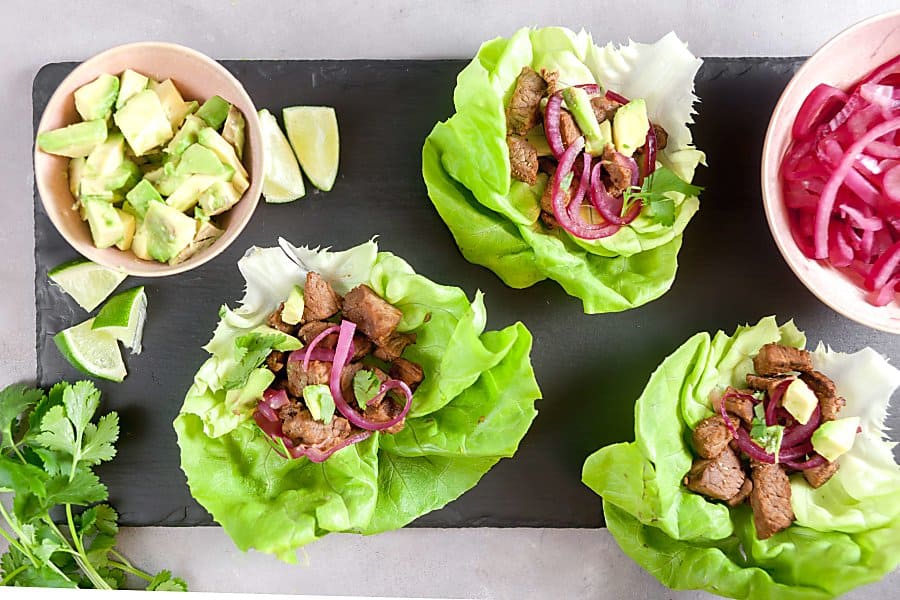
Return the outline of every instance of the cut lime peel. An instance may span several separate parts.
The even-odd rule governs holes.
[[[273,115],[267,109],[263,109],[258,112],[263,141],[263,149],[265,157],[265,168],[263,192],[267,203],[286,203],[303,197],[306,193],[300,166],[296,159],[292,148]]]
[[[143,285],[121,293],[111,298],[102,308],[95,319],[92,329],[110,334],[131,349],[131,354],[140,354],[142,349],[141,343],[144,324],[146,319],[147,299]]]
[[[48,272],[48,277],[53,285],[57,287],[74,299],[77,304],[90,313],[105,300],[128,275],[124,272],[99,265],[85,259],[75,259],[59,265]]]
[[[340,149],[339,133],[336,112],[332,107],[322,106],[295,106],[283,108],[282,114],[288,139],[295,155],[306,176],[314,186],[323,191],[331,191],[338,172]]]
[[[93,329],[94,318],[88,320],[57,333],[53,339],[57,347],[65,359],[76,368],[90,376],[105,379],[116,382],[122,382],[127,373],[119,348],[117,340],[106,332]]]

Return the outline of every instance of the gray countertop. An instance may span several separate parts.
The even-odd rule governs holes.
[[[8,30],[0,39],[0,121],[3,133],[0,178],[5,183],[0,205],[5,218],[0,238],[0,333],[0,386],[17,381],[32,381],[35,375],[33,262],[31,81],[43,63],[83,59],[105,48],[126,42],[153,39],[184,43],[217,58],[463,58],[472,56],[482,41],[512,32],[520,26],[557,24],[590,30],[597,41],[651,41],[674,29],[699,56],[806,56],[836,33],[862,18],[897,7],[891,0],[845,2],[777,1],[737,2],[688,0],[609,2],[482,2],[350,1],[308,2],[293,0],[159,0],[147,3],[111,3],[98,0],[24,2],[8,0],[0,3],[0,15]],[[124,530],[121,543],[125,553],[141,566],[173,569],[199,591],[487,598],[701,598],[707,594],[666,590],[622,553],[606,530],[514,529],[406,529],[369,538],[347,535],[331,536],[304,549],[299,566],[287,566],[265,555],[238,552],[220,528],[183,529],[144,528]],[[900,598],[900,571],[855,592],[849,598]],[[346,568],[375,560],[383,569]]]

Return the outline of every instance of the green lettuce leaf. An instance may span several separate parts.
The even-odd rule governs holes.
[[[480,292],[471,302],[461,289],[435,283],[415,273],[408,263],[369,242],[343,252],[296,248],[281,240],[281,248],[252,248],[238,264],[248,286],[239,308],[222,307],[220,321],[206,349],[212,355],[199,369],[175,423],[183,466],[193,496],[211,513],[242,550],[254,548],[293,563],[298,548],[331,532],[373,533],[402,527],[421,515],[447,504],[475,485],[499,459],[513,455],[536,414],[534,403],[541,395],[530,363],[531,335],[520,322],[499,331],[485,331],[487,316]],[[403,355],[421,365],[426,377],[415,393],[405,428],[396,435],[375,433],[365,441],[346,447],[318,465],[305,459],[287,460],[276,454],[248,413],[265,380],[250,371],[245,388],[226,390],[226,385],[250,363],[234,348],[261,325],[295,285],[303,285],[307,271],[318,271],[341,295],[363,282],[404,313],[398,330],[417,333],[417,340]]]
[[[675,589],[702,589],[732,598],[831,598],[860,585],[878,580],[900,563],[900,467],[893,461],[892,444],[884,438],[884,424],[890,396],[900,384],[900,372],[870,348],[848,355],[821,346],[812,354],[813,366],[831,377],[847,403],[842,416],[860,416],[862,429],[852,449],[840,458],[841,469],[820,489],[812,489],[799,473],[791,476],[792,502],[797,521],[785,530],[762,542],[756,536],[750,509],[745,505],[732,509],[688,491],[681,483],[694,458],[690,443],[690,430],[702,419],[712,414],[710,395],[729,385],[743,385],[745,374],[752,371],[752,358],[762,345],[772,341],[803,348],[806,337],[790,322],[779,327],[772,316],[755,325],[739,327],[733,335],[698,333],[665,360],[651,377],[635,408],[635,442],[610,445],[589,456],[583,468],[583,482],[604,498],[604,513],[608,528],[626,553],[666,585]]]
[[[521,289],[548,278],[558,281],[568,293],[582,299],[586,313],[623,311],[648,302],[666,293],[674,279],[682,233],[700,205],[697,197],[672,192],[666,215],[672,225],[663,225],[648,207],[636,220],[609,238],[591,241],[575,238],[561,230],[548,231],[539,222],[539,201],[547,181],[544,176],[532,187],[511,179],[506,138],[505,108],[522,66],[557,71],[563,83],[597,83],[632,97],[646,98],[650,118],[670,132],[668,147],[659,153],[658,161],[687,182],[705,156],[693,147],[689,129],[694,109],[693,79],[701,63],[673,33],[654,44],[597,47],[587,33],[554,27],[539,29],[522,28],[508,39],[500,38],[484,43],[473,61],[459,74],[454,95],[455,115],[434,127],[423,148],[423,174],[430,198],[450,230],[466,260],[492,269],[508,285]]]

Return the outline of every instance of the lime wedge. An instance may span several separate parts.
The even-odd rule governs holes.
[[[322,106],[298,106],[285,108],[282,113],[289,141],[304,172],[314,186],[325,192],[332,189],[337,173],[339,161],[339,135],[336,114],[333,108]]]
[[[140,354],[142,334],[146,316],[147,300],[143,285],[113,296],[101,309],[95,318],[92,328],[96,331],[101,331],[107,333],[120,341],[135,354]]]
[[[94,319],[90,319],[79,324],[64,330],[55,335],[53,339],[62,354],[73,366],[87,374],[96,377],[121,382],[127,374],[116,338],[105,332],[93,329]]]
[[[274,116],[266,108],[258,112],[261,128],[265,168],[263,188],[263,193],[268,203],[283,203],[295,200],[305,195],[305,188],[301,172],[287,139],[278,124]]]
[[[48,278],[69,295],[83,308],[89,312],[93,310],[104,301],[127,276],[125,273],[99,265],[85,259],[77,259],[59,265],[48,272]]]

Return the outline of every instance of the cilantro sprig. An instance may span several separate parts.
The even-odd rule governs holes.
[[[698,196],[704,189],[683,180],[671,170],[665,167],[659,167],[654,172],[644,179],[640,188],[636,186],[624,192],[622,215],[626,214],[631,206],[638,201],[642,201],[647,208],[649,216],[657,223],[664,226],[673,226],[675,219],[675,208],[674,199],[667,194],[674,192],[682,194],[686,197]]]
[[[119,434],[118,414],[111,412],[92,422],[100,401],[100,393],[90,381],[81,381],[74,384],[58,383],[47,392],[14,384],[0,391],[0,491],[12,494],[11,509],[0,502],[0,534],[8,543],[8,549],[0,558],[0,585],[111,589],[124,588],[128,574],[144,581],[148,590],[186,591],[186,584],[166,571],[151,575],[135,567],[115,549],[118,515],[106,502],[109,493],[91,468],[116,456],[115,443]],[[65,522],[57,524],[50,512],[64,515]],[[78,515],[73,507],[85,507]]]
[[[767,452],[775,456],[777,463],[785,427],[781,425],[766,426],[764,403],[759,403],[754,406],[754,417],[751,423],[750,437]]]

